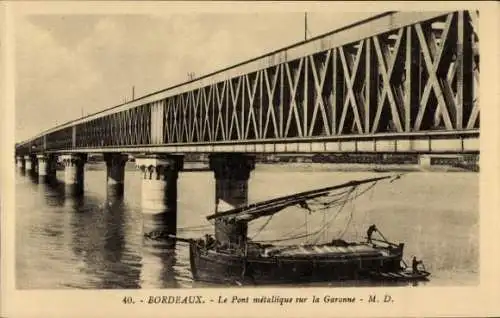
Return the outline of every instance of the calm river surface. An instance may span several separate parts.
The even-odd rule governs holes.
[[[178,243],[175,252],[166,251],[150,245],[143,238],[140,202],[141,198],[141,173],[133,170],[126,172],[125,195],[123,202],[111,203],[106,202],[105,170],[85,171],[85,196],[79,200],[64,194],[64,186],[51,186],[35,182],[31,176],[18,173],[16,177],[16,285],[22,289],[60,289],[65,288],[100,289],[200,287],[200,283],[193,283],[189,267],[188,247]],[[478,283],[479,271],[478,210],[479,174],[467,172],[410,172],[394,183],[381,183],[358,199],[344,207],[334,225],[322,238],[329,239],[337,237],[345,231],[343,238],[362,240],[368,226],[374,222],[388,240],[405,243],[405,257],[408,261],[413,254],[424,260],[425,266],[433,274],[425,285],[473,285]],[[361,178],[377,176],[384,173],[327,171],[324,166],[320,169],[267,166],[258,166],[252,174],[249,186],[249,201],[255,201]],[[204,216],[213,213],[214,199],[214,181],[212,172],[186,172],[179,175],[178,236],[197,237],[214,231]],[[259,231],[264,220],[255,222],[249,229],[249,236],[259,232],[256,241],[280,237],[306,222],[309,231],[331,216],[322,213],[305,218],[303,211],[292,210],[286,213],[277,214],[263,231]],[[58,180],[63,180],[63,171],[57,171]]]

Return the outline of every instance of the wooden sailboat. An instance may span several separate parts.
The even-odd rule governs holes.
[[[429,275],[427,271],[415,268],[409,269],[403,265],[403,243],[396,244],[383,240],[368,239],[362,242],[349,242],[339,239],[319,244],[307,244],[277,245],[260,243],[249,239],[245,232],[229,244],[216,241],[210,236],[197,240],[189,240],[191,269],[194,280],[203,281],[228,283],[277,284],[309,282],[319,282],[358,279],[386,279],[390,280],[423,279]],[[208,216],[207,220],[214,220],[218,224],[237,224],[245,228],[249,222],[267,216],[271,216],[291,206],[297,205],[310,211],[309,202],[314,203],[319,198],[330,199],[342,189],[354,189],[363,184],[374,184],[384,179],[395,178],[388,176],[347,182],[342,184],[294,194],[248,205]],[[333,204],[336,200],[328,200],[329,204]]]

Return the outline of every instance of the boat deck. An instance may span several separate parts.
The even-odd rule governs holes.
[[[279,256],[341,256],[345,255],[356,256],[378,256],[382,255],[385,256],[390,255],[386,249],[378,248],[374,248],[373,246],[366,244],[360,244],[358,245],[341,246],[325,245],[320,245],[304,246],[300,245],[292,246],[278,246],[264,249],[262,257]]]

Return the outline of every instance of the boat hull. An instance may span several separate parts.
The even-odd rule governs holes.
[[[251,256],[243,257],[229,253],[203,249],[195,243],[190,243],[190,261],[193,280],[219,283],[240,284],[283,284],[356,280],[369,279],[372,272],[391,272],[401,270],[402,251],[375,256],[346,255],[306,256],[275,256],[271,257]]]

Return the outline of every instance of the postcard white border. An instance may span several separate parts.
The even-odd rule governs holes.
[[[499,88],[499,5],[494,2],[353,2],[347,3],[325,2],[288,2],[284,3],[260,2],[231,3],[227,2],[80,2],[4,2],[0,3],[1,57],[1,158],[1,250],[2,256],[1,279],[2,289],[1,316],[10,317],[194,317],[202,316],[227,317],[243,317],[370,316],[432,316],[449,315],[482,316],[500,314],[499,235],[500,230],[499,191],[499,110],[500,105]],[[441,10],[480,9],[481,86],[480,91],[481,104],[480,211],[480,284],[476,287],[366,288],[241,288],[146,290],[82,291],[60,291],[44,290],[20,291],[15,289],[14,280],[15,255],[14,250],[14,200],[15,196],[14,127],[15,105],[14,63],[15,53],[13,44],[15,35],[14,17],[19,14],[50,13],[77,13],[82,14],[105,13],[151,13],[181,11],[229,12],[240,11],[331,11],[336,14],[342,11],[377,11],[382,10]],[[215,298],[219,295],[279,295],[283,296],[316,295],[335,295],[345,297],[364,297],[371,292],[379,295],[390,294],[395,301],[389,304],[362,304],[258,305],[220,305],[216,304],[194,305],[124,305],[121,301],[124,296],[142,297],[152,295],[209,295]]]

